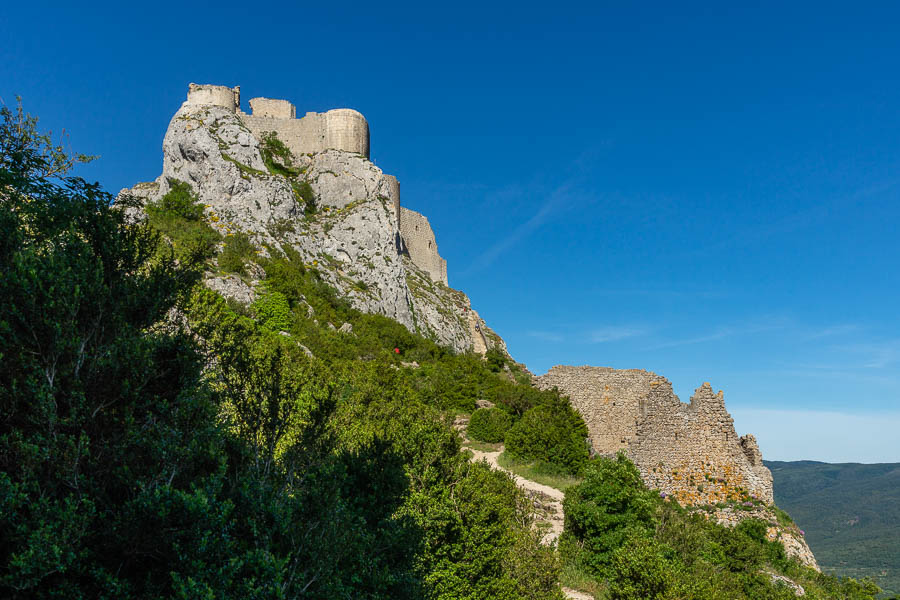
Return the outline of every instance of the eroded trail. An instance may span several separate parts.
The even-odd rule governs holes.
[[[541,541],[546,545],[551,545],[557,540],[563,529],[563,514],[562,501],[564,497],[564,493],[554,488],[521,477],[499,465],[497,459],[503,450],[502,446],[498,451],[487,452],[469,448],[469,451],[473,453],[473,461],[485,460],[491,467],[508,473],[514,480],[517,486],[524,490],[535,505],[539,523],[545,523],[549,526]]]
[[[524,490],[535,505],[538,523],[547,527],[541,542],[546,545],[554,544],[563,531],[564,517],[562,502],[565,494],[559,490],[522,477],[498,465],[498,457],[503,451],[502,445],[497,451],[488,452],[467,448],[473,454],[472,461],[479,461],[484,460],[493,468],[506,472],[513,478],[517,486]],[[562,590],[569,599],[576,600],[594,600],[591,595],[568,588],[563,587]]]

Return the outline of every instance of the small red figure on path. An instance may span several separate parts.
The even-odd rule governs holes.
[[[399,348],[397,347],[395,347],[394,350],[395,354],[399,354],[400,352]]]

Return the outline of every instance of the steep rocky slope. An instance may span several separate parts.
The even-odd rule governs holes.
[[[472,306],[466,294],[434,281],[403,254],[396,212],[390,201],[392,179],[362,155],[333,149],[291,157],[292,170],[299,175],[294,180],[270,169],[261,151],[262,140],[246,127],[239,114],[221,106],[185,103],[172,118],[164,139],[162,174],[153,182],[140,184],[122,191],[154,203],[169,191],[173,180],[189,183],[206,208],[207,217],[224,236],[247,233],[263,254],[287,246],[298,252],[305,263],[314,267],[358,309],[391,317],[411,329],[459,351],[475,350],[476,337],[472,335],[468,314]],[[243,282],[212,274],[208,280],[217,291],[245,302],[252,297],[256,280],[251,276]],[[315,195],[314,211],[306,207],[297,189],[297,181],[307,183]],[[476,339],[505,350],[502,340],[492,332]]]

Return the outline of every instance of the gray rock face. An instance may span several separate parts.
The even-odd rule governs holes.
[[[273,243],[275,239],[267,231],[280,220],[295,220],[302,214],[289,184],[284,178],[268,174],[259,151],[259,142],[243,125],[237,116],[221,107],[184,105],[174,116],[166,133],[163,144],[163,170],[156,195],[160,196],[169,191],[169,178],[189,183],[207,207],[209,216],[215,218],[215,225],[225,234],[236,229],[253,234],[257,241]]]
[[[387,200],[391,193],[388,181],[381,170],[361,155],[335,150],[327,150],[322,152],[312,155],[305,174],[306,178],[317,195],[320,205],[338,208],[342,208],[354,202],[363,202],[383,198]]]
[[[163,173],[154,182],[139,184],[125,192],[152,203],[170,190],[170,178],[189,183],[205,206],[208,221],[224,235],[245,232],[259,245],[290,246],[359,310],[386,316],[457,351],[473,350],[473,339],[464,315],[471,302],[463,293],[432,282],[428,275],[400,254],[400,233],[392,197],[392,179],[362,155],[332,149],[293,158],[294,167],[299,167],[316,196],[317,214],[307,218],[287,178],[268,172],[260,151],[260,140],[242,123],[240,115],[220,106],[184,104],[173,117],[163,140]],[[205,279],[209,287],[241,302],[251,302],[255,297],[253,286],[234,276],[211,274]]]

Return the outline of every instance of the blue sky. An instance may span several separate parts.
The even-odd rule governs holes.
[[[288,98],[303,112],[352,106],[370,120],[373,160],[400,179],[404,204],[429,216],[453,286],[467,291],[482,316],[506,339],[513,355],[539,373],[558,363],[650,369],[669,378],[684,401],[703,380],[724,391],[739,432],[756,432],[766,458],[844,461],[900,461],[900,290],[898,222],[900,218],[900,6],[895,3],[756,3],[745,8],[686,3],[453,3],[444,5],[372,3],[287,3],[256,16],[254,3],[36,3],[5,5],[0,24],[0,97],[10,105],[16,95],[55,132],[65,127],[76,150],[103,156],[80,174],[115,190],[159,175],[164,128],[185,97],[188,82],[241,85],[244,101],[255,96]]]

